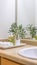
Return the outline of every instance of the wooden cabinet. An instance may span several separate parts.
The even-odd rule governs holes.
[[[1,56],[0,58],[0,65],[1,65]]]
[[[17,63],[7,59],[3,58],[1,58],[1,65],[23,65],[18,63]]]

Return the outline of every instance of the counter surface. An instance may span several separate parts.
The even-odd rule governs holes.
[[[32,65],[30,64],[34,65],[33,64],[36,65],[37,65],[37,60],[33,60],[28,58],[23,57],[19,55],[18,56],[18,51],[24,48],[29,47],[31,46],[29,45],[24,46],[15,48],[7,49],[4,50],[0,49],[0,56],[11,60],[12,62],[12,60],[16,62],[24,64],[27,64]]]

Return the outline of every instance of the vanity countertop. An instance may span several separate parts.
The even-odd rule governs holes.
[[[7,49],[4,50],[0,49],[0,56],[11,60],[12,62],[12,60],[16,62],[28,65],[37,65],[37,60],[34,60],[23,57],[19,55],[18,56],[18,51],[21,49],[28,47],[30,47],[30,45],[28,45],[24,46],[15,48]]]
[[[27,43],[29,45],[37,46],[37,40],[31,39],[21,39],[22,44],[23,43]]]

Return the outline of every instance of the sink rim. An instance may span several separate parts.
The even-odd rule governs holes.
[[[30,57],[26,56],[23,54],[21,53],[24,51],[26,51],[32,49],[30,50],[34,49],[32,50],[37,49],[37,47],[33,46],[33,47],[24,48],[18,51],[18,54],[22,57],[31,59],[36,60],[37,60],[37,57]]]

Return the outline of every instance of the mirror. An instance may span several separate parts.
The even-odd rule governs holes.
[[[18,0],[17,4],[18,2],[17,7],[17,21],[18,25],[21,24],[25,27],[26,26],[29,24],[35,24],[35,7],[36,9],[35,5],[35,1],[37,0]]]
[[[8,33],[10,25],[14,22],[15,22],[15,0],[0,0],[0,39],[3,38],[7,38],[9,34]]]
[[[7,38],[9,34],[8,33],[9,28],[12,23],[14,22],[18,23],[16,24],[18,25],[22,24],[23,26],[24,27],[25,27],[29,24],[33,24],[37,26],[37,0],[0,0],[0,38]]]

